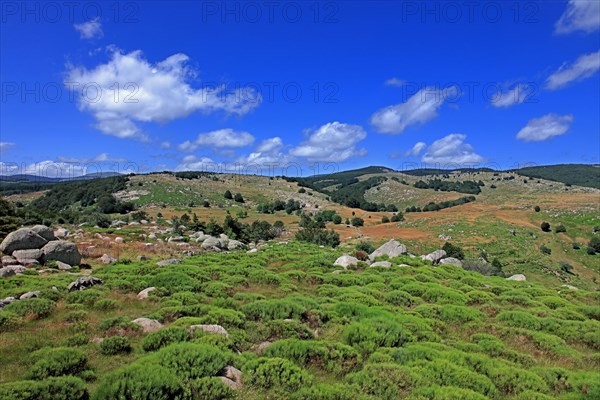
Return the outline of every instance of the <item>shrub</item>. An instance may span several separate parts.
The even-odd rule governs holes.
[[[546,384],[541,377],[534,373],[520,368],[512,367],[506,367],[496,368],[491,372],[490,377],[501,392],[512,395],[521,393],[527,390],[531,390],[537,392],[543,392],[547,390]]]
[[[234,197],[234,201],[240,203],[244,203],[245,201],[241,193],[236,193]]]
[[[26,317],[34,319],[39,319],[47,317],[51,312],[54,307],[55,303],[47,299],[35,298],[27,299],[16,301],[5,306],[2,312],[8,312],[13,313],[22,317]]]
[[[103,332],[107,332],[116,335],[122,335],[128,333],[132,333],[141,331],[141,327],[138,325],[133,323],[128,319],[124,317],[114,317],[102,321],[99,325],[99,330]]]
[[[547,222],[542,222],[540,226],[542,231],[546,232],[550,232],[551,227],[549,223]]]
[[[382,318],[373,318],[350,324],[344,331],[343,336],[344,342],[350,345],[355,346],[361,350],[367,352],[372,352],[381,347],[398,347],[411,340],[413,336],[402,325],[393,320]]]
[[[594,237],[589,241],[588,245],[588,249],[590,249],[595,253],[600,253],[600,238],[596,237]]]
[[[210,345],[189,343],[176,343],[163,348],[156,353],[155,356],[159,363],[185,382],[187,380],[217,375],[219,371],[225,367],[228,360],[226,355],[218,348]]]
[[[375,251],[375,247],[374,246],[371,242],[367,242],[363,241],[364,242],[360,242],[356,247],[357,252],[358,251],[362,251],[369,254]]]
[[[444,246],[441,248],[447,253],[447,257],[451,257],[456,258],[460,260],[464,260],[465,256],[464,251],[460,247],[449,242],[445,242]]]
[[[42,381],[18,381],[0,385],[0,399],[15,400],[89,400],[89,394],[85,382],[79,378],[71,376],[59,377],[49,378]]]
[[[558,233],[563,233],[567,231],[566,227],[564,225],[560,224],[555,227],[555,232]]]
[[[385,363],[383,364],[368,364],[360,371],[349,376],[348,379],[351,383],[358,385],[363,392],[378,399],[393,400],[405,398],[407,393],[414,384],[415,378],[410,370],[405,367],[395,364]]]
[[[85,311],[81,310],[75,310],[77,311],[72,311],[66,314],[65,317],[65,321],[70,322],[79,322],[86,319],[88,315],[89,314]]]
[[[549,255],[552,253],[552,250],[548,247],[542,244],[539,248],[540,252],[544,254]]]
[[[354,217],[356,218],[352,218],[351,222],[352,226],[357,227],[364,226],[364,219],[363,219],[359,217]]]
[[[393,222],[399,222],[404,221],[404,217],[403,213],[399,212],[398,212],[391,217],[390,221]]]
[[[332,217],[332,222],[337,225],[341,224],[342,222],[342,217],[339,215],[337,214]]]
[[[304,370],[292,362],[281,358],[258,358],[258,359],[250,361],[244,366],[244,371],[248,378],[244,380],[250,384],[263,388],[280,388],[288,390],[296,390],[302,387],[308,386],[312,382],[312,377]]]
[[[197,281],[183,273],[170,271],[168,272],[161,272],[149,280],[149,285],[152,286],[163,289],[168,293],[172,293],[186,291],[193,291],[197,285]]]
[[[536,205],[534,208],[535,213],[536,212],[540,212],[541,210],[541,208],[540,207]]]
[[[110,374],[101,382],[93,400],[137,399],[152,400],[161,400],[182,399],[184,391],[177,378],[169,369],[154,365],[146,365],[139,363],[134,363],[118,370]]]
[[[408,307],[413,306],[416,302],[415,298],[405,291],[401,290],[394,290],[389,292],[384,295],[384,300],[389,303],[397,306]]]
[[[387,223],[391,222],[390,221],[389,217],[385,216],[383,216],[381,221],[383,224]]]
[[[112,355],[131,352],[132,348],[129,339],[125,337],[121,336],[112,336],[104,339],[100,344],[100,352],[105,355]]]
[[[150,352],[158,350],[163,347],[176,343],[187,341],[189,338],[188,330],[184,328],[175,326],[171,326],[146,335],[142,341],[141,345],[144,351]]]
[[[3,310],[0,314],[0,332],[4,332],[9,330],[17,326],[19,322],[19,319],[17,315],[11,312]]]
[[[237,398],[235,392],[227,386],[219,379],[215,377],[207,377],[194,380],[190,382],[190,387],[193,400],[224,400]]]
[[[34,363],[28,372],[27,377],[31,379],[39,380],[51,377],[55,377],[65,375],[76,375],[87,369],[87,354],[81,350],[69,348],[44,348],[32,353],[31,358]]]
[[[83,304],[87,306],[93,306],[94,303],[103,296],[103,292],[99,291],[95,289],[89,289],[82,291],[77,291],[69,293],[66,298],[66,301],[71,304]]]
[[[233,195],[232,195],[231,191],[227,190],[224,193],[224,197],[225,199],[229,199],[229,200],[233,199]]]
[[[108,299],[103,299],[99,300],[94,303],[94,308],[100,310],[105,311],[114,310],[119,308],[120,304],[117,300],[106,298]]]
[[[430,386],[432,387],[423,388],[416,391],[423,399],[432,400],[485,400],[489,398],[484,396],[483,395],[469,389],[465,389],[453,386]]]
[[[255,320],[268,320],[294,318],[299,318],[306,309],[291,299],[273,299],[271,300],[261,300],[245,305],[242,310],[247,318]]]
[[[356,350],[349,346],[337,342],[309,340],[288,339],[276,341],[264,351],[264,356],[284,358],[291,360],[302,366],[315,366],[327,371],[338,372],[346,372],[355,368],[360,361],[360,355]]]
[[[325,384],[321,383],[310,387],[301,388],[300,390],[292,394],[290,398],[292,400],[358,400],[356,399],[362,400],[364,397],[357,395],[355,387],[342,384]]]
[[[418,369],[419,373],[419,380],[426,385],[437,384],[443,386],[454,386],[475,391],[493,398],[497,391],[495,386],[489,378],[474,372],[464,367],[455,364],[449,360],[441,359],[436,359],[429,362],[421,362]]]

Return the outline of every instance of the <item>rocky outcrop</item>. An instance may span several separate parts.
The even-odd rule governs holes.
[[[39,249],[43,247],[48,241],[29,228],[22,228],[8,234],[4,240],[0,244],[0,250],[5,254],[10,255],[16,250]]]
[[[157,289],[154,287],[149,287],[143,290],[138,293],[137,297],[139,300],[143,300],[148,299],[150,292],[151,292]]]
[[[407,247],[395,240],[391,240],[381,246],[368,256],[370,260],[374,260],[376,257],[386,255],[390,258],[393,258],[407,253]]]
[[[74,243],[62,240],[48,242],[42,249],[43,253],[43,259],[45,262],[53,260],[56,261],[60,261],[70,265],[79,265],[82,257]]]
[[[98,260],[102,262],[103,264],[107,265],[113,263],[117,261],[118,260],[112,257],[107,254],[103,254]]]
[[[77,279],[69,284],[67,288],[69,291],[82,290],[86,289],[93,286],[104,283],[101,279],[91,276],[85,276]]]
[[[508,279],[506,280],[519,281],[526,281],[526,276],[522,274],[516,274],[511,276],[505,279]]]
[[[462,261],[456,258],[452,257],[447,257],[439,261],[439,264],[446,264],[453,265],[458,267],[462,267],[463,265]]]
[[[447,253],[443,250],[437,250],[429,254],[422,256],[421,255],[421,259],[426,261],[430,261],[435,264],[439,263],[442,259],[446,257]]]
[[[359,260],[355,257],[346,254],[346,255],[341,256],[337,259],[336,260],[333,265],[335,266],[339,266],[347,270],[349,266],[354,266],[358,264]]]
[[[200,324],[198,325],[193,325],[189,327],[190,332],[198,329],[208,333],[219,334],[226,335],[224,336],[229,337],[229,334],[226,329],[219,325]]]
[[[54,232],[50,227],[43,225],[36,225],[30,228],[30,229],[46,240],[51,241],[58,240]]]
[[[142,327],[142,332],[147,333],[156,332],[164,326],[159,321],[152,319],[141,317],[143,318],[138,318],[132,321],[132,323],[136,324]]]
[[[158,267],[159,266],[164,266],[178,264],[182,261],[178,259],[166,259],[168,260],[164,260],[157,262]]]
[[[29,264],[33,260],[39,261],[42,258],[43,254],[42,250],[38,249],[29,249],[25,250],[17,250],[12,253],[12,257],[14,257],[18,263],[23,264]]]
[[[378,261],[380,262],[375,262],[370,265],[370,267],[383,267],[388,268],[392,266],[392,263],[388,261]]]

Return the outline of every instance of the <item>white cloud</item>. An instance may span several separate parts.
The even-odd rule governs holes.
[[[15,143],[11,142],[0,142],[0,151],[6,150],[15,145]]]
[[[590,33],[600,29],[600,3],[596,0],[570,0],[565,11],[555,25],[555,33],[560,34],[566,34],[578,31],[582,31],[586,33]]]
[[[183,158],[182,161],[176,168],[177,171],[214,171],[217,164],[211,158],[207,157],[198,157],[194,155],[188,155]]]
[[[392,86],[399,87],[403,86],[406,82],[405,81],[395,77],[392,77],[384,82],[385,85],[388,86]]]
[[[543,141],[555,136],[561,135],[567,132],[574,118],[572,115],[559,115],[551,113],[538,118],[530,119],[525,127],[522,128],[515,138],[526,141]]]
[[[92,69],[69,66],[64,84],[78,95],[79,110],[91,112],[97,121],[96,128],[104,133],[122,138],[148,139],[138,125],[145,122],[165,123],[172,120],[185,117],[194,112],[199,111],[209,113],[221,111],[229,114],[244,115],[260,104],[261,96],[253,88],[240,88],[228,91],[225,86],[197,89],[190,86],[189,80],[196,77],[196,71],[187,66],[188,57],[181,53],[173,55],[158,63],[152,64],[143,58],[140,50],[125,54],[115,49],[109,62],[99,65]]]
[[[451,134],[434,142],[427,148],[425,153],[422,158],[422,162],[429,164],[441,164],[446,165],[450,164],[457,165],[475,164],[485,161],[485,158],[476,153],[471,145],[463,142],[466,140],[466,135],[462,134]]]
[[[243,164],[251,164],[261,166],[271,165],[276,164],[280,165],[287,164],[292,161],[291,157],[288,155],[283,153],[284,143],[280,137],[273,137],[263,141],[256,147],[255,151],[249,154],[248,156],[240,158],[239,162]]]
[[[419,156],[422,151],[427,147],[426,143],[422,142],[417,142],[413,147],[412,149],[404,153],[406,157],[413,156]]]
[[[531,92],[529,89],[529,84],[517,84],[511,89],[503,93],[491,100],[492,106],[499,108],[505,108],[510,107],[514,105],[523,103]]]
[[[74,158],[61,156],[57,158],[59,162],[70,163],[80,163],[84,164],[89,163],[112,162],[128,162],[127,158],[119,158],[109,157],[108,153],[101,153],[96,156],[92,158]]]
[[[96,18],[87,22],[82,23],[78,24],[74,24],[74,28],[80,33],[80,39],[90,39],[99,38],[103,37],[103,33],[101,23],[98,16]]]
[[[0,175],[8,175],[23,174],[40,176],[50,178],[61,178],[65,179],[85,175],[87,170],[86,166],[79,163],[56,162],[48,160],[27,164],[6,163],[0,162]]]
[[[250,133],[242,131],[241,132],[237,132],[230,128],[226,128],[205,133],[199,134],[197,138],[193,141],[185,141],[178,146],[181,151],[193,151],[202,146],[217,148],[230,148],[245,147],[250,145],[254,142],[254,138]]]
[[[309,139],[296,147],[290,150],[290,154],[297,157],[302,157],[306,158],[310,161],[339,162],[346,160],[352,157],[361,156],[366,154],[366,149],[357,149],[356,144],[360,141],[366,138],[367,134],[361,126],[348,124],[337,122],[331,122],[322,126],[310,134]]]
[[[583,55],[578,58],[575,62],[569,65],[563,64],[558,70],[548,77],[546,83],[546,87],[552,90],[560,88],[573,81],[579,81],[591,76],[600,69],[600,50],[597,52]]]
[[[407,126],[419,123],[422,124],[436,117],[438,109],[448,97],[456,96],[458,90],[454,87],[450,87],[445,89],[424,88],[410,98],[404,103],[399,104],[386,107],[374,113],[371,118],[371,124],[375,126],[378,131],[382,133],[397,134],[402,132]]]
[[[164,149],[168,149],[171,148],[171,143],[168,141],[164,141],[160,143],[160,148]]]

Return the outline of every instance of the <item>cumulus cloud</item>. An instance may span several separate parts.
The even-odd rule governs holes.
[[[80,111],[90,112],[97,121],[96,128],[104,133],[122,138],[148,139],[138,124],[147,122],[162,123],[185,117],[194,112],[200,111],[205,113],[224,112],[229,115],[244,115],[260,104],[261,96],[253,88],[240,88],[228,91],[227,86],[194,88],[188,82],[196,76],[196,71],[187,66],[188,58],[185,54],[175,54],[155,64],[151,63],[143,58],[140,50],[125,54],[115,49],[109,62],[91,68],[68,66],[64,85],[76,93]]]
[[[395,77],[392,77],[384,82],[385,85],[388,86],[392,86],[399,87],[403,86],[406,82],[405,81]]]
[[[366,154],[366,149],[357,149],[356,146],[358,142],[366,138],[367,134],[361,126],[342,123],[336,121],[324,125],[312,132],[307,140],[289,151],[292,156],[307,158],[310,161],[335,162],[340,162],[353,157],[361,156]]]
[[[251,164],[261,166],[272,165],[276,164],[279,165],[286,164],[292,161],[291,157],[283,152],[284,144],[280,137],[273,137],[263,141],[256,147],[255,151],[242,158],[238,161],[243,164]]]
[[[457,133],[448,135],[441,139],[437,140],[427,147],[426,152],[423,154],[422,161],[428,164],[456,164],[460,165],[481,163],[481,162],[485,161],[485,158],[476,153],[470,144],[465,143],[467,136],[463,134],[455,134]]]
[[[103,36],[102,26],[98,16],[96,18],[86,22],[78,24],[74,24],[74,28],[80,33],[80,39],[91,39],[104,37]]]
[[[523,103],[527,98],[530,93],[529,85],[524,83],[522,84],[517,84],[511,89],[507,91],[492,99],[491,103],[493,107],[500,108],[506,108],[510,107],[514,105]]]
[[[546,85],[547,88],[552,90],[560,88],[565,86],[571,82],[582,80],[591,76],[600,69],[600,50],[597,52],[583,55],[578,58],[573,64],[564,64],[555,72],[547,78]]]
[[[255,141],[254,136],[247,132],[242,131],[238,132],[230,128],[226,128],[205,133],[201,133],[194,141],[185,141],[178,146],[180,150],[191,152],[202,146],[217,148],[236,148],[249,146]]]
[[[596,0],[570,0],[565,11],[555,25],[555,33],[560,34],[566,34],[578,31],[582,31],[586,33],[590,33],[600,29],[600,3]]]
[[[119,158],[111,157],[106,153],[101,153],[96,156],[92,158],[76,158],[60,156],[58,159],[59,162],[70,163],[89,163],[112,162],[128,162],[127,158]]]
[[[528,142],[533,141],[544,141],[553,137],[565,134],[568,130],[574,118],[572,115],[559,115],[551,113],[538,118],[530,119],[525,127],[520,130],[515,138]]]
[[[417,142],[413,147],[413,148],[405,153],[405,155],[406,157],[411,156],[419,156],[423,150],[427,147],[426,143],[422,142]]]
[[[193,155],[188,155],[183,158],[181,162],[176,168],[177,171],[215,171],[216,162],[210,158],[205,156],[200,157]]]
[[[11,142],[4,142],[0,141],[0,151],[6,150],[15,145],[15,143]]]
[[[457,89],[453,87],[442,89],[426,88],[421,90],[410,98],[404,103],[399,104],[386,107],[374,113],[371,118],[371,123],[380,133],[396,134],[401,133],[407,127],[414,124],[422,124],[436,117],[437,111],[442,105],[448,97],[452,97],[457,95]]]
[[[0,175],[10,175],[23,174],[32,175],[49,178],[59,178],[66,179],[81,176],[87,174],[87,167],[79,163],[58,162],[49,160],[42,161],[28,164],[25,163],[21,164],[0,162]],[[95,169],[93,172],[97,172]]]

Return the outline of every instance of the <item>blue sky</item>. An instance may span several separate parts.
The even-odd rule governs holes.
[[[236,163],[264,173],[280,174],[285,165],[292,176],[300,165],[304,174],[379,164],[399,169],[421,166],[487,166],[506,168],[532,164],[600,163],[600,1],[542,1],[427,2],[415,1],[219,2],[2,2],[0,74],[1,83],[0,136],[1,173],[72,174],[101,171],[214,170],[232,169]]]

